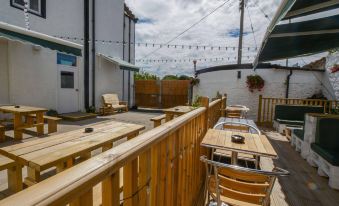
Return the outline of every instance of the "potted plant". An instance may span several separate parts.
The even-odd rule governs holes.
[[[249,87],[250,92],[254,92],[254,90],[256,90],[261,91],[265,84],[265,82],[262,78],[261,76],[257,75],[251,75],[247,76],[247,81],[246,81],[248,89]]]
[[[198,78],[192,78],[190,82],[191,85],[194,86],[199,84],[200,83],[200,79]]]
[[[339,71],[339,64],[336,64],[330,69],[332,74],[333,73],[334,73]]]

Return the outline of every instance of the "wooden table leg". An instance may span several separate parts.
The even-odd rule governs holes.
[[[170,114],[166,114],[166,122],[167,122],[173,119],[174,117],[174,115]]]
[[[22,166],[18,164],[16,164],[16,165],[12,167],[7,169],[8,179],[8,187],[11,192],[15,193],[20,191],[23,189],[22,172]]]
[[[102,148],[102,152],[106,151],[112,148],[113,148],[113,143],[109,143],[109,144],[103,146]]]
[[[255,168],[258,169],[259,169],[260,163],[260,156],[258,155],[253,156],[255,157]]]
[[[43,112],[40,112],[36,113],[36,121],[38,125],[36,128],[37,128],[37,134],[39,135],[43,135],[44,133],[44,125]],[[39,124],[43,123],[42,124],[42,125]]]
[[[28,166],[27,167],[27,177],[24,182],[27,186],[31,186],[39,182],[40,182],[40,171],[38,171],[35,169]]]
[[[18,130],[17,128],[18,128],[23,124],[22,119],[22,118],[21,114],[15,113],[14,116],[14,139],[17,140],[22,140],[23,136],[22,130]]]
[[[233,165],[237,165],[238,159],[238,152],[236,152],[232,151],[231,160],[231,164]]]

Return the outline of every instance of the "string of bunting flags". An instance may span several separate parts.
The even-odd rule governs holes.
[[[131,45],[134,45],[140,47],[140,46],[154,48],[156,47],[161,48],[187,49],[206,50],[225,50],[236,51],[238,47],[236,46],[231,46],[225,45],[221,46],[221,45],[218,46],[202,45],[172,44],[149,43],[142,42],[131,42]],[[104,40],[95,40],[96,43],[107,44],[126,45],[129,43],[125,41]],[[55,35],[54,37],[67,40],[80,41],[84,42],[84,38],[75,37],[71,37],[59,36]],[[253,51],[257,51],[257,47],[243,47],[243,50]],[[90,44],[91,40],[89,40]]]
[[[237,60],[237,57],[222,57],[218,58],[197,58],[179,59],[137,59],[134,61],[138,62],[151,63],[156,62],[161,63],[178,62],[191,62],[194,60],[198,61],[199,62],[204,62],[211,61],[209,62],[224,61]],[[244,56],[242,57],[247,57],[247,59],[251,59],[255,57],[252,56]]]

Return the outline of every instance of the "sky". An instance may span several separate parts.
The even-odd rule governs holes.
[[[239,4],[239,0],[125,0],[127,4],[139,19],[136,28],[136,65],[140,66],[142,71],[150,72],[162,77],[169,74],[180,75],[193,75],[193,59],[198,60],[197,65],[197,69],[220,65],[231,64],[236,63],[240,19]],[[252,63],[260,46],[267,28],[279,5],[282,0],[247,0],[244,16],[243,55],[243,63]],[[315,59],[319,59],[324,53],[309,59],[300,59],[290,60],[291,64],[297,64],[302,65]],[[166,46],[161,47],[157,44],[164,44],[175,37],[180,34],[188,28],[191,28],[178,38],[171,42],[170,47]],[[213,13],[199,22],[200,20],[213,11]],[[208,46],[204,48],[199,46]],[[281,61],[276,63],[285,63]],[[139,45],[137,43],[145,43]]]

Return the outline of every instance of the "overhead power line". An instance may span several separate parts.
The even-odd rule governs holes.
[[[257,49],[257,44],[254,30],[252,21],[250,12],[248,7],[246,5],[246,8],[249,18],[252,32],[254,40],[254,42]]]
[[[260,11],[265,17],[267,19],[270,21],[271,21],[271,19],[261,7],[259,6],[257,1],[254,1],[254,3],[258,8]]]
[[[180,33],[176,36],[171,39],[164,44],[169,44],[180,37],[181,36],[194,27],[200,23],[208,17],[224,6],[224,5],[230,1],[231,0],[227,0],[225,1],[220,5],[214,9],[209,13],[196,22],[186,29]],[[158,48],[144,56],[143,58],[145,58],[153,54],[162,48],[160,47]]]

